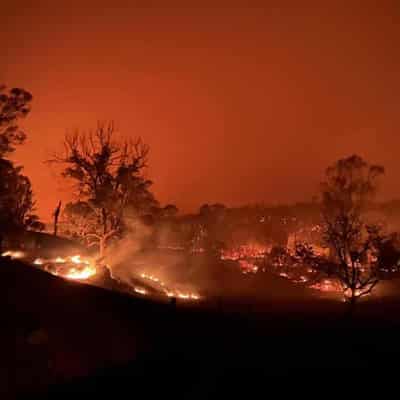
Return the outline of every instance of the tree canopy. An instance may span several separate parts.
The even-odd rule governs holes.
[[[107,124],[99,123],[94,131],[88,132],[76,132],[66,135],[64,141],[64,152],[57,155],[50,161],[60,163],[63,167],[62,176],[74,182],[74,193],[77,200],[67,205],[64,212],[64,216],[76,235],[80,236],[88,245],[95,245],[99,247],[102,257],[108,241],[121,235],[128,226],[130,221],[150,211],[152,207],[159,206],[150,189],[152,182],[144,177],[143,171],[146,167],[149,148],[140,138],[133,140],[122,138],[117,138],[114,124],[111,122]]]
[[[347,158],[341,159],[326,170],[326,179],[322,184],[322,211],[325,227],[324,237],[327,244],[333,249],[336,261],[333,272],[342,284],[344,291],[352,301],[370,292],[378,281],[377,271],[372,263],[367,261],[374,249],[374,245],[380,234],[379,226],[367,222],[366,214],[378,189],[379,178],[384,172],[383,167],[370,164],[355,154]]]
[[[12,88],[11,90],[7,91],[5,86],[0,86],[0,157],[4,157],[15,150],[15,145],[23,143],[26,138],[26,134],[20,127],[18,123],[20,119],[25,117],[29,114],[31,107],[32,95],[23,89],[17,88]]]
[[[19,123],[20,119],[26,117],[30,111],[30,107],[32,99],[32,95],[23,89],[15,88],[8,91],[4,86],[0,86],[0,219],[3,229],[17,227],[21,227],[31,229],[42,229],[45,227],[39,221],[38,217],[33,214],[35,204],[30,180],[27,176],[23,175],[21,166],[15,166],[13,162],[7,158],[15,149],[15,146],[23,143],[26,137],[25,132],[20,128]]]

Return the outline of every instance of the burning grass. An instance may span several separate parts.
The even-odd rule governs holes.
[[[344,291],[339,282],[333,278],[318,273],[314,270],[304,265],[296,259],[296,257],[284,248],[275,250],[274,255],[271,250],[265,246],[251,244],[253,245],[244,245],[229,249],[222,250],[220,258],[224,260],[232,261],[236,262],[241,273],[246,274],[259,274],[267,271],[289,281],[294,284],[302,285],[310,289],[322,292],[336,294]]]
[[[61,277],[69,280],[84,281],[88,280],[97,274],[97,269],[93,261],[78,254],[70,256],[59,256],[49,259],[42,257],[38,257],[34,259],[24,252],[19,250],[15,251],[9,250],[2,253],[2,257],[10,257],[14,259],[23,259],[35,266],[53,275]],[[197,293],[192,291],[178,289],[167,284],[157,276],[143,272],[139,276],[145,285],[132,285],[133,292],[141,296],[149,296],[158,293],[167,297],[176,298],[191,301],[201,300],[201,296]],[[149,286],[147,289],[145,286]]]
[[[311,269],[294,262],[286,262],[289,260],[274,259],[268,256],[267,247],[255,245],[244,245],[229,251],[225,250],[221,254],[221,259],[236,262],[240,271],[244,274],[256,275],[268,271],[295,284],[300,285],[323,292],[337,293],[343,290],[337,282],[329,278],[319,276]],[[80,281],[87,281],[94,277],[98,272],[94,261],[81,255],[59,256],[52,258],[38,257],[34,259],[24,252],[19,250],[9,250],[2,253],[2,256],[25,260],[35,266],[52,274],[66,279]],[[164,274],[159,275],[153,268],[151,274],[146,261],[139,269],[135,278],[130,282],[131,292],[140,296],[153,297],[163,297],[179,299],[186,301],[198,301],[204,298],[189,284],[180,285],[170,280],[163,280]]]
[[[46,260],[39,258],[34,260],[33,264],[38,265],[43,265],[43,267],[46,271],[51,273],[51,274],[73,280],[87,280],[91,278],[96,275],[97,271],[95,266],[93,262],[88,259],[84,258],[80,255],[75,255],[62,258],[64,257],[57,257],[51,260]]]
[[[255,244],[250,244],[246,245],[242,245],[231,249],[226,249],[222,250],[221,255],[221,260],[226,260],[237,261],[245,259],[260,259],[264,258],[268,250],[266,246],[259,245]]]
[[[185,290],[180,290],[175,288],[171,288],[164,282],[159,278],[153,275],[145,273],[141,273],[140,278],[158,287],[158,289],[168,297],[173,298],[178,298],[186,300],[200,300],[201,296],[197,293]],[[142,294],[142,293],[135,288],[135,292]]]
[[[21,251],[15,251],[9,250],[2,253],[3,258],[4,257],[11,257],[13,259],[21,259],[25,257],[25,253]]]
[[[84,258],[80,255],[76,255],[64,257],[59,256],[53,259],[37,258],[32,260],[27,253],[19,250],[15,251],[9,250],[2,253],[2,257],[10,257],[13,259],[24,259],[34,265],[54,275],[73,280],[87,280],[96,275],[97,271],[95,265],[91,260]]]

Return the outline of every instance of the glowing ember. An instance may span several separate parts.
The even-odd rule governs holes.
[[[151,275],[148,275],[144,273],[143,272],[140,276],[144,279],[146,279],[156,283],[162,286],[166,285],[158,278]]]
[[[80,255],[76,255],[71,257],[70,258],[71,262],[73,262],[75,264],[84,264],[88,265],[91,263],[87,260],[82,260]]]
[[[165,249],[167,250],[182,251],[186,249],[182,246],[158,246],[159,249]]]
[[[13,259],[19,259],[25,257],[25,254],[21,251],[5,251],[7,252],[3,252],[2,255],[3,257],[7,257],[7,256],[12,258]]]
[[[239,260],[239,265],[243,273],[256,273],[258,270],[258,266],[245,260]]]
[[[168,296],[171,297],[175,297],[187,300],[200,300],[201,297],[197,294],[193,293],[185,293],[177,292],[172,296]]]
[[[195,247],[197,248],[194,248],[190,251],[193,253],[204,253],[205,251],[205,249],[200,247]]]
[[[96,267],[90,261],[86,259],[82,259],[80,255],[76,255],[74,256],[69,256],[64,258],[60,256],[52,260],[47,260],[39,258],[35,259],[33,263],[35,265],[44,265],[44,269],[52,274],[56,276],[60,276],[68,279],[75,280],[86,280],[94,276],[97,272]]]
[[[88,266],[81,269],[71,268],[65,276],[66,278],[76,280],[85,280],[95,275],[96,274],[96,270],[94,267]]]
[[[342,291],[342,289],[339,283],[335,281],[326,279],[325,279],[321,282],[319,282],[312,285],[309,287],[320,291],[327,292],[338,292]]]
[[[199,300],[200,298],[201,297],[197,294],[193,293],[184,293],[177,291],[176,292],[170,291],[165,291],[166,295],[169,297],[174,297],[187,300]]]
[[[134,289],[135,292],[140,294],[142,295],[146,295],[147,293],[147,292],[144,288],[136,287]]]
[[[243,245],[236,248],[231,249],[227,250],[223,250],[221,253],[221,260],[231,260],[235,261],[243,259],[260,259],[264,257],[267,252],[267,248],[265,246],[255,245]]]
[[[52,260],[48,260],[41,258],[36,258],[31,264],[38,266],[43,266],[43,269],[52,274],[74,280],[86,280],[93,276],[97,273],[96,267],[87,259],[82,259],[80,255],[75,255],[64,258],[59,256]],[[2,253],[1,256],[6,257],[10,257],[14,259],[20,259],[26,257],[25,253],[21,251],[13,251],[9,250]]]
[[[350,288],[347,288],[344,292],[345,297],[350,298],[352,294],[352,293]],[[356,297],[360,296],[361,292],[361,290],[356,289],[354,292],[354,294]],[[368,294],[370,294],[369,292]]]
[[[162,289],[167,297],[174,297],[189,300],[199,300],[200,298],[199,294],[188,292],[182,292],[167,287],[167,285],[157,277],[153,275],[150,275],[145,273],[141,273],[140,276],[142,278],[150,281],[153,282],[162,287]],[[141,293],[136,290],[136,288],[135,287],[135,292]]]

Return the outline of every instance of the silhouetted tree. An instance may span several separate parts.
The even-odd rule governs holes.
[[[140,138],[134,141],[116,138],[113,122],[106,124],[99,123],[94,132],[85,133],[77,132],[71,135],[66,135],[64,141],[64,153],[57,155],[50,161],[60,163],[64,166],[62,176],[73,181],[76,196],[79,200],[66,205],[64,215],[74,234],[81,238],[90,246],[98,245],[100,257],[105,256],[105,250],[110,240],[120,236],[129,223],[129,218],[136,218],[146,213],[157,203],[149,189],[152,182],[144,178],[143,171],[146,165],[149,148]]]
[[[20,228],[42,230],[44,226],[39,220],[37,216],[32,213],[34,210],[34,202],[30,179],[22,174],[22,167],[16,165],[6,157],[15,150],[15,146],[23,143],[26,137],[25,133],[19,128],[18,124],[19,120],[27,115],[30,111],[30,104],[33,96],[28,92],[22,89],[14,88],[8,91],[4,86],[0,86],[0,223],[3,230],[16,227]]]
[[[31,185],[29,178],[25,176],[21,173],[22,167],[15,167],[11,161],[0,158],[0,222],[1,226],[10,228],[17,227],[36,230],[43,230],[44,226],[39,220],[37,216],[33,214],[35,204],[33,199],[33,195]]]
[[[32,99],[32,95],[23,89],[17,88],[13,88],[7,92],[5,86],[0,85],[0,158],[16,150],[14,146],[23,143],[26,137],[26,133],[19,128],[18,121],[25,116],[30,112],[30,106]]]
[[[377,190],[378,179],[384,172],[383,167],[369,164],[356,154],[345,159],[341,159],[326,170],[326,179],[322,186],[322,214],[325,226],[324,239],[334,252],[335,258],[334,267],[331,272],[340,282],[346,297],[352,305],[359,298],[371,292],[379,280],[375,263],[367,261],[368,253],[374,251],[374,244],[379,233],[379,227],[375,225],[368,225],[365,215]]]

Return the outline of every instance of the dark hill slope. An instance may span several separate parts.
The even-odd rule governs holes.
[[[145,393],[146,398],[225,398],[232,395],[246,396],[275,387],[282,391],[291,389],[307,393],[321,383],[338,388],[343,395],[345,382],[361,379],[376,382],[383,377],[387,385],[396,369],[391,365],[400,355],[398,341],[399,333],[397,304],[385,304],[385,316],[391,313],[392,318],[382,319],[376,311],[382,305],[375,305],[370,315],[365,311],[350,323],[342,317],[343,309],[328,302],[285,304],[274,303],[262,312],[251,312],[246,315],[231,312],[182,307],[155,303],[102,289],[60,279],[18,262],[2,259],[0,263],[0,286],[2,326],[1,332],[0,387],[4,393],[3,398],[12,397],[15,392],[28,394],[29,399],[35,392],[43,399],[47,392],[49,398],[72,397],[81,394],[124,396]],[[352,375],[352,380],[335,378],[344,374],[343,368]],[[366,385],[358,385],[357,390],[366,389]]]

